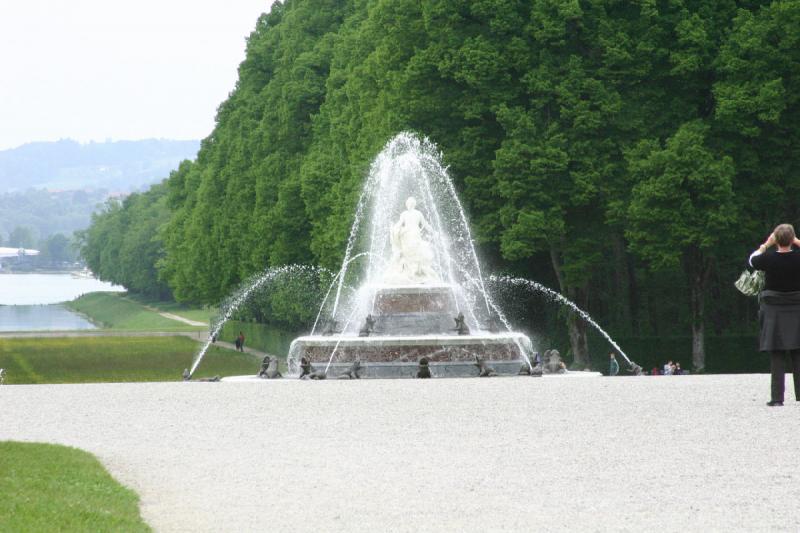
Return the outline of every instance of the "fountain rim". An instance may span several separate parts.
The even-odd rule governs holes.
[[[379,290],[385,289],[400,290],[412,290],[422,292],[427,292],[433,289],[453,289],[460,286],[452,283],[443,283],[438,283],[395,284],[385,283],[365,283],[360,287]]]
[[[308,335],[297,337],[292,341],[292,345],[298,342],[321,346],[332,344],[338,344],[342,346],[357,346],[379,342],[390,343],[398,345],[410,345],[440,343],[452,345],[471,344],[476,342],[487,342],[494,343],[500,341],[515,341],[524,339],[529,340],[528,336],[521,332],[512,331],[500,333],[481,333],[466,335],[452,335],[440,334],[407,336],[393,335],[389,336],[373,335],[366,337],[360,337],[356,335]]]

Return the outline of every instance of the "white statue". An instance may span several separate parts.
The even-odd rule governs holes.
[[[412,196],[406,200],[406,210],[401,214],[399,220],[390,228],[390,238],[392,250],[392,256],[384,278],[385,282],[393,284],[421,284],[441,281],[439,277],[432,267],[434,256],[431,244],[423,238],[423,230],[433,234],[432,229],[420,211],[415,208],[416,202]]]

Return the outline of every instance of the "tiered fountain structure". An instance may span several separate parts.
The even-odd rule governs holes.
[[[373,162],[359,200],[341,268],[321,307],[316,324],[309,335],[297,338],[292,344],[288,358],[290,374],[299,374],[303,358],[333,378],[359,360],[363,377],[414,377],[421,359],[426,358],[433,377],[477,375],[476,358],[480,358],[499,373],[514,374],[530,366],[531,341],[524,334],[512,331],[505,318],[484,287],[481,269],[465,214],[439,152],[431,142],[408,133],[402,133],[393,138]]]

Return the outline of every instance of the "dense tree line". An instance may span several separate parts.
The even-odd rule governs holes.
[[[555,287],[621,335],[671,335],[692,332],[694,367],[704,368],[706,327],[718,334],[753,329],[753,306],[730,288],[748,252],[777,221],[798,222],[800,143],[800,1],[690,0],[472,0],[286,0],[262,15],[250,37],[236,87],[218,110],[216,128],[203,142],[196,161],[183,163],[162,186],[97,216],[86,236],[86,259],[100,274],[127,285],[135,274],[171,289],[177,299],[215,304],[245,277],[270,265],[298,262],[333,267],[340,261],[360,186],[371,159],[394,133],[408,129],[428,136],[442,148],[490,268],[534,278]],[[586,324],[568,315],[571,354],[578,365],[588,358]],[[152,210],[146,239],[130,240],[116,230],[141,231],[118,221],[146,209]],[[103,255],[112,256],[125,245],[138,260],[118,273],[103,269]]]
[[[160,232],[169,219],[170,213],[166,206],[166,190],[164,185],[160,184],[143,193],[131,194],[121,201],[114,198],[108,200],[102,210],[92,216],[92,223],[88,229],[76,233],[83,259],[98,278],[122,285],[130,290],[150,297],[168,299],[172,292],[159,275],[159,262],[164,256],[164,247]]]

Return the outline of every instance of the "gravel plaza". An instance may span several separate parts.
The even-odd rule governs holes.
[[[769,375],[711,375],[695,376],[574,379],[561,377],[469,379],[322,381],[277,380],[259,383],[158,383],[0,386],[0,440],[53,442],[79,447],[97,455],[114,477],[140,494],[143,518],[157,531],[550,531],[798,531],[800,527],[797,439],[800,434],[800,408],[788,379],[785,407],[767,408]]]

